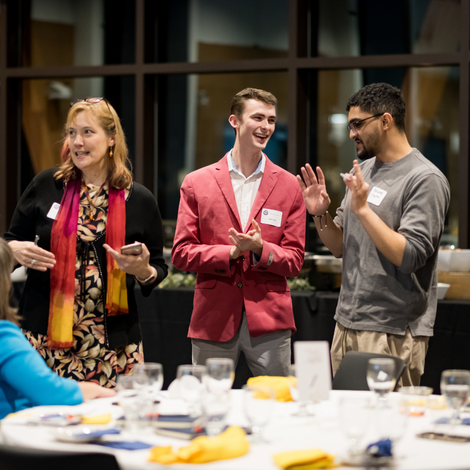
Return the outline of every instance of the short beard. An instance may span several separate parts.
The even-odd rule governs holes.
[[[364,147],[364,143],[362,151],[357,153],[357,157],[361,160],[364,161],[372,158],[375,157],[375,152],[371,151],[368,149]]]

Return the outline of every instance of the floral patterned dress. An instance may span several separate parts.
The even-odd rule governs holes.
[[[83,188],[80,197],[79,216],[77,232],[77,248],[73,329],[73,347],[69,349],[48,350],[47,345],[47,336],[24,330],[25,336],[46,361],[47,365],[59,375],[81,381],[90,381],[108,388],[115,388],[117,375],[130,373],[135,364],[143,362],[143,349],[142,342],[113,350],[107,349],[105,342],[104,320],[105,304],[104,292],[95,253],[89,242],[105,235],[108,200],[107,186],[103,187],[87,185],[90,200],[92,201],[94,220],[90,218],[90,207],[89,200]],[[124,197],[128,198],[128,189]]]

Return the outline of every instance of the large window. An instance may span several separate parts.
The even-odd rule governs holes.
[[[279,99],[277,129],[266,152],[273,161],[295,174],[306,161],[324,168],[334,208],[340,203],[345,187],[337,173],[350,170],[355,151],[347,133],[345,105],[350,95],[369,83],[384,81],[402,88],[407,102],[407,133],[411,144],[444,171],[451,184],[452,200],[446,223],[444,242],[470,247],[469,206],[470,51],[470,5],[458,0],[397,0],[388,4],[374,0],[246,0],[235,2],[216,0],[180,0],[172,2],[149,0],[0,0],[0,217],[0,230],[6,230],[20,194],[36,172],[58,163],[58,149],[70,100],[95,95],[107,97],[119,112],[127,136],[135,178],[156,194],[166,226],[175,225],[181,181],[188,172],[219,160],[233,144],[234,134],[227,121],[232,96],[247,85],[271,90]],[[309,232],[309,250],[316,237],[313,227]],[[171,230],[166,244],[171,244]]]

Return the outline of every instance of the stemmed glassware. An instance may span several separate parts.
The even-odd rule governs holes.
[[[140,386],[145,386],[146,382],[148,385],[148,379],[142,375],[136,383],[135,377],[132,375],[126,375],[122,374],[117,376],[117,387],[116,385],[117,399],[119,405],[123,408],[125,421],[125,426],[126,430],[133,432],[137,431],[141,423],[145,416],[147,408],[145,401],[142,398],[141,390]]]
[[[295,364],[291,364],[289,367],[289,374],[288,378],[289,388],[292,398],[298,405],[298,410],[292,415],[297,416],[301,416],[305,417],[311,414],[308,409],[308,405],[312,402],[308,400],[304,400],[300,399],[300,396],[298,387],[298,383]]]
[[[199,416],[201,413],[201,405],[202,395],[207,376],[207,370],[206,366],[200,365],[180,365],[177,369],[177,377],[179,385],[179,389],[181,396],[189,405],[189,414],[192,416]]]
[[[229,358],[210,358],[206,360],[207,376],[205,384],[208,391],[216,393],[230,390],[232,386],[234,378],[234,361]]]
[[[466,370],[446,370],[442,372],[440,385],[441,391],[445,396],[447,404],[454,411],[449,422],[451,424],[458,424],[462,423],[460,416],[460,410],[467,402],[470,389],[470,371]]]
[[[150,419],[157,415],[156,405],[158,404],[158,395],[163,385],[163,368],[160,363],[156,363],[148,362],[149,363],[137,364],[133,370],[133,376],[136,384],[143,389],[142,391],[146,402],[148,402],[148,406],[150,409]],[[144,382],[141,385],[140,382]]]
[[[395,361],[391,358],[373,358],[368,360],[367,377],[367,382],[370,390],[375,392],[378,396],[379,400],[379,405],[383,405],[386,401],[387,396],[394,388],[396,383],[395,372]]]
[[[340,425],[342,430],[348,439],[348,453],[349,457],[356,457],[362,453],[362,449],[360,449],[359,444],[362,438],[365,434],[369,426],[371,411],[369,401],[364,397],[342,397],[339,402],[339,415]]]
[[[251,425],[252,433],[251,441],[254,443],[265,442],[265,439],[263,435],[263,429],[269,421],[272,415],[276,403],[275,398],[275,393],[272,387],[252,385],[243,385],[242,390],[243,388],[244,411],[247,419]]]

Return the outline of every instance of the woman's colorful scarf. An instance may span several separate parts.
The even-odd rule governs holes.
[[[77,233],[81,180],[71,180],[67,185],[63,195],[57,217],[54,221],[51,234],[51,251],[55,256],[56,264],[50,273],[51,287],[47,345],[49,349],[71,348],[73,344],[73,321],[75,289],[75,273]],[[126,219],[124,190],[109,188],[108,209],[105,240],[114,250],[119,251],[121,246],[125,245],[125,229]],[[107,292],[106,307],[110,316],[128,313],[128,307],[126,281],[126,274],[119,269],[117,263],[111,255],[107,252]]]

